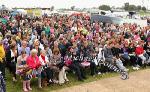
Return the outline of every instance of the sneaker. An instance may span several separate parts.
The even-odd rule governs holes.
[[[133,70],[137,70],[137,67],[133,67]]]
[[[129,69],[125,69],[125,71],[129,71]]]
[[[54,83],[57,84],[59,83],[58,80],[53,80]]]
[[[32,91],[32,88],[29,87],[28,90],[31,91]]]
[[[69,82],[69,79],[65,79],[66,82]]]
[[[52,80],[50,78],[49,83],[52,83]]]
[[[101,75],[103,73],[99,72],[98,71],[98,75]]]
[[[25,88],[24,87],[23,92],[27,92],[29,91]]]
[[[136,66],[136,70],[139,70],[141,68],[137,67]]]
[[[17,81],[13,76],[13,82],[17,82]]]

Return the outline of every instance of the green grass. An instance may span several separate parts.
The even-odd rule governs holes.
[[[150,14],[150,12],[146,11],[148,12],[141,11],[137,13],[140,14],[142,16],[149,16]]]
[[[70,81],[70,82],[67,83],[61,86],[57,85],[58,84],[53,84],[47,87],[41,88],[43,89],[38,89],[38,86],[37,79],[32,79],[31,84],[31,86],[33,90],[32,92],[49,92],[53,90],[58,90],[63,88],[70,87],[76,85],[82,84],[84,83],[88,83],[94,81],[100,80],[101,79],[108,78],[116,76],[120,77],[118,75],[120,74],[113,72],[112,73],[108,73],[100,75],[95,75],[97,76],[93,77],[88,74],[87,73],[87,78],[89,79],[87,79],[83,82],[77,81],[76,76],[74,74],[70,73],[67,75]],[[6,80],[7,86],[7,92],[23,92],[22,89],[22,84],[20,80],[18,77],[19,82],[18,80],[17,83],[13,83],[12,81],[12,77],[10,73],[7,72],[7,82]],[[135,72],[130,68],[132,67],[127,67],[131,70],[128,72]],[[143,70],[142,68],[141,70]]]

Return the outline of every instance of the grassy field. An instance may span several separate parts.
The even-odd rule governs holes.
[[[37,85],[38,85],[37,80],[38,79],[32,79],[31,84],[31,86],[33,90],[32,92],[49,92],[53,90],[56,90],[64,88],[69,87],[76,85],[77,85],[90,82],[98,80],[105,78],[108,78],[116,76],[120,77],[118,75],[120,74],[113,72],[112,73],[108,73],[100,75],[95,75],[97,76],[93,77],[88,74],[87,73],[87,78],[89,79],[87,79],[83,82],[81,82],[77,81],[76,76],[74,74],[70,73],[67,75],[70,81],[70,82],[67,83],[61,86],[57,85],[58,84],[53,84],[49,86],[42,89],[39,89]],[[7,72],[7,82],[6,80],[7,86],[7,92],[23,92],[22,89],[22,85],[21,81],[16,81],[18,82],[14,83],[12,81],[12,75],[11,77],[10,73]],[[130,68],[129,66],[130,70],[129,72],[133,72],[133,69],[132,71],[131,66]],[[19,78],[17,79],[19,80]]]
[[[141,11],[137,13],[142,16],[150,16],[150,12],[146,11],[148,12]]]

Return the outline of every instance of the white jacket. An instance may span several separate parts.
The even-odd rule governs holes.
[[[40,54],[39,59],[42,66],[46,65],[49,61],[47,56],[45,56],[45,58],[46,64],[44,61],[41,56]]]

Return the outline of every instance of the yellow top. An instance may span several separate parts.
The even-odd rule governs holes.
[[[0,45],[0,62],[3,62],[3,60],[2,60],[5,56],[5,51],[3,45]]]

